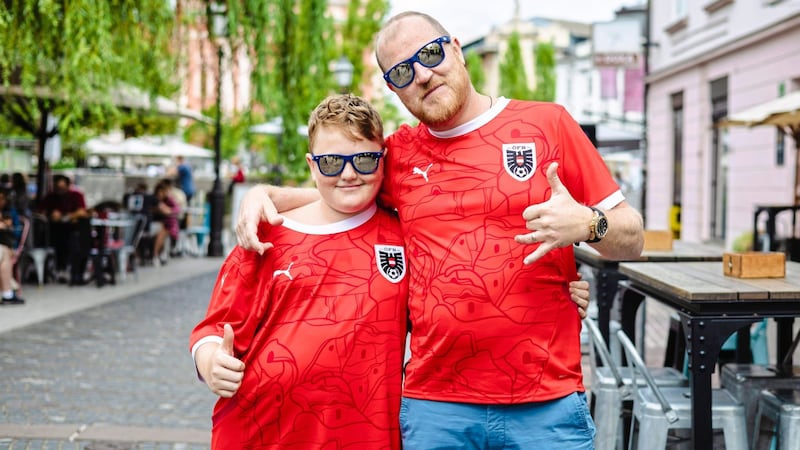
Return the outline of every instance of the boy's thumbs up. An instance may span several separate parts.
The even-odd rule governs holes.
[[[223,340],[219,348],[228,355],[233,356],[234,334],[233,330],[231,325],[226,323],[224,326]]]

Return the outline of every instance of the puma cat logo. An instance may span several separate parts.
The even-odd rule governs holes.
[[[289,280],[293,280],[293,278],[290,272],[293,263],[294,262],[290,263],[287,269],[283,270],[275,270],[273,273],[273,278],[275,278],[280,275],[285,275]]]
[[[413,174],[421,175],[425,180],[427,182],[429,181],[428,174],[429,169],[432,167],[433,163],[430,163],[424,171],[418,167],[414,167],[412,171],[412,175]]]

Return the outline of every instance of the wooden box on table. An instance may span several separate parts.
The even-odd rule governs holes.
[[[743,252],[739,253],[723,253],[723,271],[725,275],[738,278],[781,278],[785,277],[785,254],[781,252]]]
[[[670,251],[673,247],[673,233],[669,230],[644,230],[644,243],[643,250],[658,251]]]

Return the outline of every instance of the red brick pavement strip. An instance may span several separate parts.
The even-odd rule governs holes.
[[[210,431],[180,428],[127,427],[123,426],[98,424],[94,425],[36,425],[0,424],[0,438],[38,440],[95,441],[127,443],[155,442],[162,443],[209,444],[211,436]]]

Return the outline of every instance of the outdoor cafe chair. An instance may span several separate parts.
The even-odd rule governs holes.
[[[753,438],[753,450],[761,449],[763,441],[762,431],[770,437],[766,443],[770,449],[785,450],[800,450],[800,392],[794,389],[783,389],[779,390],[765,389],[760,392],[757,412],[755,420],[755,432]],[[770,422],[770,427],[765,426],[766,421]]]
[[[593,408],[593,416],[596,428],[595,445],[596,450],[609,450],[622,447],[621,422],[623,411],[623,402],[632,400],[633,369],[628,366],[621,366],[616,362],[620,360],[613,357],[597,325],[593,319],[587,318],[582,321],[587,328],[590,344],[590,363],[591,371],[590,392]],[[681,372],[669,367],[663,368],[647,368],[650,374],[659,386],[688,386],[688,380]],[[598,358],[602,365],[597,364]],[[614,338],[614,344],[619,345]],[[643,384],[644,380],[638,380]]]
[[[646,387],[640,387],[636,381],[631,384],[634,388],[633,419],[630,430],[629,448],[635,448],[646,450],[666,448],[670,429],[690,429],[692,425],[691,410],[691,390],[687,387],[664,387],[658,386],[634,345],[621,328],[616,334],[627,358],[634,368],[633,374],[636,379],[640,377],[645,381]],[[712,427],[718,429],[723,429],[726,450],[747,450],[748,446],[744,406],[724,388],[712,389]],[[638,439],[634,441],[636,424],[638,422]]]
[[[48,278],[55,279],[55,269],[54,265],[55,255],[55,248],[51,246],[49,241],[50,236],[48,219],[43,214],[34,213],[31,217],[31,227],[25,248],[20,256],[20,264],[31,262],[32,263],[36,273],[39,286],[42,286]],[[24,278],[24,273],[20,275]]]
[[[758,432],[754,425],[761,392],[766,389],[782,390],[786,389],[795,390],[800,390],[800,366],[790,364],[791,357],[800,343],[800,330],[783,359],[778,365],[769,365],[728,363],[722,366],[720,381],[721,386],[729,390],[745,406],[748,429],[748,435],[753,436]]]

